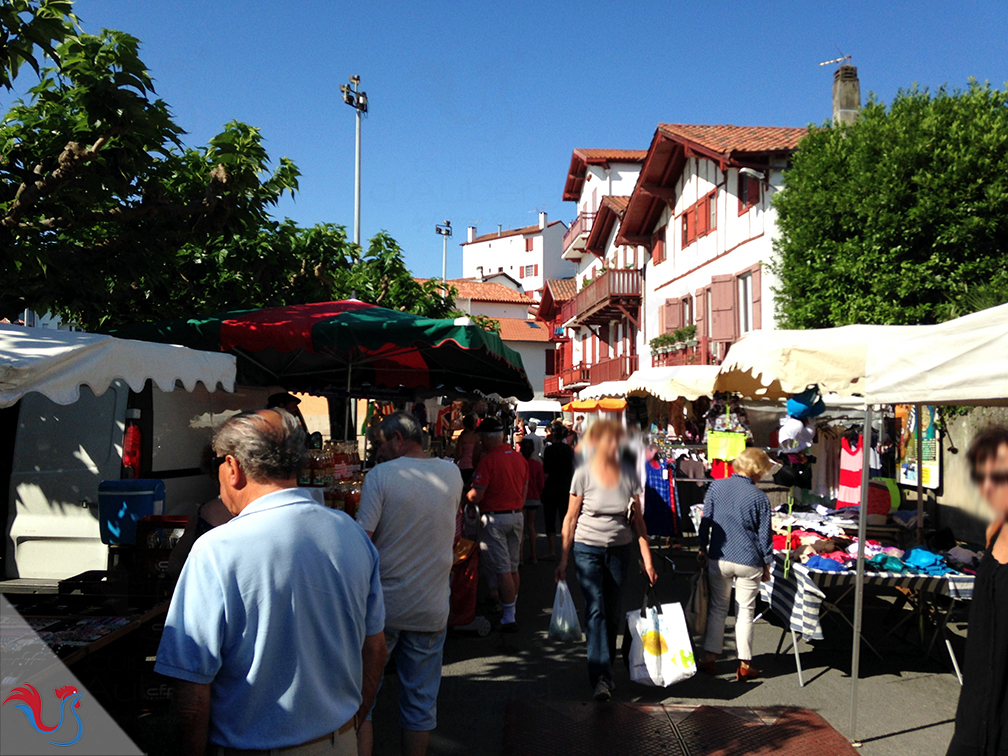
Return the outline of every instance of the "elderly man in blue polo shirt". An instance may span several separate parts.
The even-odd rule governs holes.
[[[185,753],[242,756],[282,751],[287,756],[314,754],[356,754],[356,725],[370,709],[388,652],[383,634],[385,615],[376,550],[363,530],[342,512],[326,509],[295,484],[305,460],[304,436],[296,420],[282,409],[236,415],[221,426],[213,441],[222,501],[236,517],[198,539],[184,566],[171,603],[154,670],[177,679],[176,704]]]

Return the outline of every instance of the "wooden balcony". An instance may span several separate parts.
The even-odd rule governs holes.
[[[561,374],[562,384],[562,388],[566,390],[587,386],[591,384],[591,379],[589,367],[583,365],[564,369]]]
[[[642,288],[642,276],[640,270],[630,269],[611,269],[602,273],[573,298],[576,324],[603,325],[626,316],[639,329],[640,324],[638,319]]]
[[[604,382],[625,380],[638,369],[639,359],[638,355],[625,355],[608,359],[590,366],[590,380],[592,386]]]
[[[562,383],[562,378],[559,374],[552,376],[547,376],[544,381],[544,395],[549,398],[559,399],[563,398],[567,398],[571,396],[572,392],[563,388]]]
[[[569,227],[563,238],[562,249],[562,258],[575,260],[579,259],[584,249],[596,216],[596,212],[582,212]]]
[[[563,324],[567,323],[574,319],[577,313],[577,299],[576,296],[563,303],[561,310],[560,322]]]

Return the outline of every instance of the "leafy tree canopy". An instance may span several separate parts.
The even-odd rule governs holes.
[[[270,214],[285,192],[297,192],[299,170],[287,157],[272,164],[258,128],[232,121],[202,149],[187,147],[166,103],[156,96],[150,74],[139,57],[139,40],[123,32],[106,30],[95,36],[76,32],[69,2],[16,0],[12,11],[0,11],[0,39],[6,40],[3,84],[8,87],[23,62],[38,71],[39,82],[14,104],[0,124],[0,247],[11,252],[0,256],[0,314],[12,314],[26,308],[57,313],[89,329],[233,309],[345,298],[353,294],[364,301],[434,317],[447,317],[453,309],[453,291],[444,296],[435,284],[414,281],[394,240],[383,231],[373,238],[366,252],[347,240],[344,227],[329,223],[303,229],[289,219],[279,222]],[[58,65],[54,68],[37,64],[43,52]]]
[[[785,177],[785,190],[774,197],[781,237],[776,243],[777,313],[783,327],[806,328],[837,326],[852,323],[907,324],[939,322],[986,305],[1008,300],[1008,93],[972,81],[966,90],[929,92],[915,89],[900,92],[889,108],[872,98],[862,111],[859,120],[848,128],[816,127],[802,140]]]

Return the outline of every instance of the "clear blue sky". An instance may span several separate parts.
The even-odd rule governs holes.
[[[901,86],[965,86],[970,76],[1002,86],[1008,77],[1008,6],[1003,2],[802,2],[508,3],[253,2],[244,0],[77,0],[76,10],[86,30],[120,28],[143,40],[142,56],[192,145],[201,145],[234,118],[262,128],[271,157],[289,156],[302,170],[301,191],[277,211],[305,224],[331,220],[352,229],[354,118],[336,89],[351,74],[360,74],[371,110],[364,123],[362,236],[386,229],[399,241],[416,274],[440,274],[441,244],[433,225],[448,217],[457,231],[449,246],[449,275],[459,275],[466,225],[479,224],[481,231],[527,225],[545,208],[553,219],[571,220],[573,205],[560,200],[566,170],[574,147],[646,148],[659,121],[764,125],[803,125],[828,119],[833,68],[816,65],[843,52],[854,55],[864,98],[871,91],[887,102]]]

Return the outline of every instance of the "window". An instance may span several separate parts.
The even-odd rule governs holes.
[[[533,237],[529,237],[525,239],[525,252],[529,252],[533,251]]]
[[[716,192],[715,192],[707,196],[708,214],[708,232],[715,230],[717,226],[717,203]]]
[[[682,230],[682,248],[686,247],[692,242],[695,237],[695,222],[692,207],[681,216]]]
[[[687,296],[683,298],[681,305],[682,309],[682,325],[685,327],[693,324],[693,302],[691,296]]]
[[[535,275],[535,268],[538,266],[530,265],[525,265],[523,271],[523,277],[531,277]]]
[[[665,226],[654,235],[652,243],[652,262],[656,265],[664,262],[666,258],[665,239]]]
[[[737,192],[739,200],[739,214],[741,215],[760,202],[760,180],[751,178],[739,173],[738,175]]]
[[[686,247],[698,238],[705,236],[715,230],[717,225],[717,204],[716,200],[717,192],[716,189],[700,199],[682,214],[682,248]]]
[[[754,327],[753,312],[753,277],[751,272],[738,276],[738,303],[739,325],[739,334],[746,334],[752,331]]]

